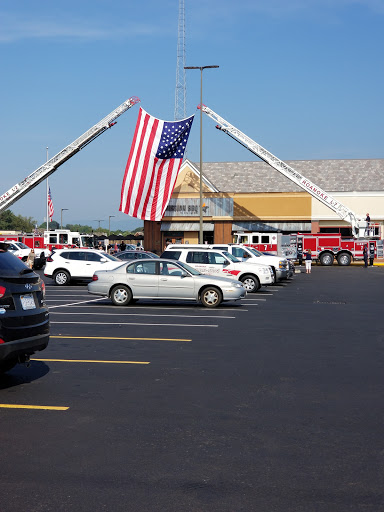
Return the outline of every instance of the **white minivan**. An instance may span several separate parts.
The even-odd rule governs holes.
[[[177,260],[188,264],[203,274],[223,276],[231,279],[235,278],[242,282],[247,292],[255,292],[259,290],[261,286],[267,286],[275,283],[275,278],[273,270],[270,266],[256,263],[241,262],[236,258],[226,251],[215,250],[178,244],[172,247],[168,246],[161,256],[163,258]]]

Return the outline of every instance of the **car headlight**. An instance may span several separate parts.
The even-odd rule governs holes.
[[[262,273],[267,274],[271,273],[271,269],[269,268],[263,268],[261,271]]]

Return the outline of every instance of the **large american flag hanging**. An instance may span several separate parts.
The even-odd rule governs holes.
[[[120,210],[128,215],[145,220],[160,221],[167,206],[175,185],[177,176],[181,166],[194,116],[178,121],[163,121],[152,116],[140,108],[134,136],[126,168],[122,186]]]
[[[51,223],[54,212],[54,209],[52,199],[50,188],[49,186],[48,197],[48,215]]]

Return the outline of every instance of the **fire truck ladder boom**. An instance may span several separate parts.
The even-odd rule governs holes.
[[[5,210],[57,170],[60,166],[100,135],[115,124],[115,120],[134,105],[140,101],[138,97],[131,97],[86,132],[33,172],[22,181],[14,186],[0,197],[0,213]]]
[[[364,231],[366,224],[361,217],[356,216],[356,214],[346,206],[335,199],[328,193],[324,191],[287,164],[278,158],[225,120],[205,105],[199,107],[203,112],[219,124],[215,127],[224,132],[272,167],[281,173],[332,210],[342,219],[350,223],[352,227],[352,232],[354,236],[364,236]]]

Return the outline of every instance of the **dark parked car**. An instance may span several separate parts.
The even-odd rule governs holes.
[[[0,374],[9,370],[19,362],[28,362],[31,355],[47,347],[49,339],[49,316],[48,309],[45,303],[45,285],[39,276],[30,269],[18,258],[6,250],[8,245],[0,242]]]
[[[119,259],[124,261],[128,260],[141,259],[155,258],[159,258],[159,256],[149,251],[131,250],[127,250],[125,251],[119,252],[114,254],[115,257]]]

